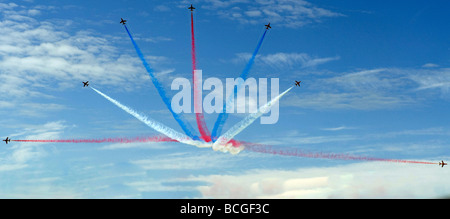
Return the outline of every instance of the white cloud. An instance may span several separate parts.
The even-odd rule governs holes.
[[[307,132],[300,132],[295,129],[285,131],[279,136],[275,135],[258,137],[257,142],[261,145],[262,149],[275,149],[281,146],[280,150],[284,149],[286,151],[296,151],[301,145],[301,151],[309,153],[320,153],[316,151],[321,151],[327,153],[334,150],[333,147],[340,145],[347,145],[346,150],[339,153],[347,152],[353,154],[366,154],[398,152],[402,152],[409,155],[423,155],[432,151],[439,155],[439,151],[445,150],[446,141],[446,137],[450,135],[450,130],[440,127],[434,127],[430,128],[393,131],[389,132],[365,133],[365,128],[358,128],[358,134],[353,133],[349,134],[340,134],[337,131],[348,129],[357,129],[351,127],[341,126],[341,127],[321,129],[327,131],[333,131],[333,133],[325,133],[322,135],[312,135]],[[420,137],[420,140],[409,140],[411,136],[415,138]],[[398,139],[407,139],[399,143]],[[258,148],[249,148],[250,151]]]
[[[5,10],[10,10],[15,8],[19,6],[18,5],[14,3],[10,3],[6,4],[4,3],[0,3],[0,10],[4,11]]]
[[[307,145],[327,143],[338,143],[342,144],[342,142],[347,142],[351,141],[360,140],[360,137],[356,135],[328,135],[308,136],[304,134],[299,134],[295,135],[284,136],[281,138],[274,138],[273,136],[269,138],[260,138],[259,142],[263,144],[272,145]],[[267,139],[268,140],[263,140],[263,139]]]
[[[11,171],[25,168],[29,165],[21,163],[17,163],[15,164],[0,164],[0,172],[9,171]]]
[[[23,117],[41,117],[46,114],[51,113],[62,110],[66,110],[69,108],[63,105],[50,103],[32,103],[20,102],[18,103],[10,103],[16,106],[16,108],[15,113],[16,113]]]
[[[39,15],[41,12],[39,10],[33,9],[29,9],[27,12],[28,15],[33,16]]]
[[[440,90],[444,94],[448,94],[450,89],[450,68],[432,68],[428,69],[410,70],[411,74],[407,77],[415,82],[420,86],[415,90],[419,91],[426,90],[432,90],[436,89]]]
[[[311,23],[320,22],[325,18],[344,16],[343,14],[326,9],[318,7],[311,3],[303,0],[278,0],[262,1],[235,0],[227,1],[215,0],[209,1],[201,0],[197,0],[192,2],[183,1],[184,6],[192,3],[201,5],[202,9],[212,10],[220,16],[227,19],[235,20],[244,24],[249,24],[266,23],[270,21],[274,26],[283,26],[293,28],[297,28]]]
[[[334,77],[324,80],[329,85],[335,84],[347,90],[382,90],[393,87],[397,83],[398,79],[395,78],[388,74],[386,69],[372,69],[370,70],[364,70],[357,72],[345,74],[341,76]]]
[[[44,104],[32,103],[40,98],[53,98],[56,90],[61,91],[73,88],[81,85],[81,81],[89,80],[92,85],[102,85],[117,86],[118,89],[131,90],[138,88],[149,79],[138,57],[120,52],[118,48],[111,44],[109,37],[103,37],[87,31],[69,32],[71,20],[45,20],[35,19],[37,15],[48,13],[48,10],[54,10],[51,6],[29,8],[12,3],[6,4],[0,2],[0,10],[3,14],[0,26],[4,32],[0,37],[0,89],[1,96],[0,102],[8,103],[0,108],[13,108],[20,109],[11,113],[22,115],[20,116],[36,117],[67,108],[61,105],[53,104],[45,104],[45,108],[52,111],[43,110]],[[168,59],[164,57],[151,55],[146,57],[149,63],[158,71],[165,71],[160,69],[161,63],[167,63]],[[155,42],[171,40],[168,38],[159,37],[145,40]]]
[[[293,106],[303,108],[312,108],[321,110],[332,109],[346,109],[369,110],[390,109],[397,108],[414,104],[416,101],[412,97],[404,95],[389,96],[389,94],[379,94],[375,92],[356,92],[334,93],[319,92],[321,93],[303,94],[301,97],[297,96],[288,96],[281,104],[285,106]]]
[[[250,17],[258,17],[262,15],[261,11],[257,10],[249,10],[251,11],[246,11],[245,14]]]
[[[151,179],[147,179],[149,180],[141,181],[134,181],[126,183],[124,183],[125,185],[130,187],[138,191],[139,192],[157,192],[178,191],[191,191],[195,190],[195,188],[191,186],[183,186],[163,185],[169,182],[169,183],[172,181],[166,181]]]
[[[223,198],[227,199],[246,198],[358,198],[437,198],[446,196],[450,194],[450,187],[446,182],[449,178],[442,175],[442,169],[435,165],[403,164],[383,162],[368,162],[364,163],[356,163],[334,167],[316,168],[302,168],[294,170],[251,170],[238,174],[192,176],[185,181],[200,181],[208,184],[196,187],[203,198]]]
[[[230,157],[225,154],[212,152],[212,150],[208,151],[203,150],[201,154],[190,154],[182,153],[170,154],[141,160],[134,160],[130,162],[146,170],[165,169],[163,170],[172,169],[198,169],[219,168],[225,165],[229,164],[230,159],[241,159],[237,156]]]
[[[423,65],[422,66],[422,67],[427,68],[434,68],[439,67],[439,65],[432,63],[427,63]]]
[[[0,195],[5,198],[22,199],[70,199],[83,198],[83,196],[77,191],[71,187],[67,186],[55,185],[55,183],[49,182],[45,179],[41,182],[27,182],[22,184],[18,184],[21,186],[14,185],[16,186],[10,190],[0,192]]]
[[[120,53],[117,48],[112,45],[107,38],[96,36],[92,32],[82,31],[71,33],[64,30],[64,25],[50,21],[43,21],[37,20],[33,16],[44,12],[34,9],[30,9],[10,3],[6,4],[1,3],[0,8],[4,13],[4,18],[0,23],[0,27],[4,31],[0,38],[0,81],[0,92],[11,98],[40,97],[47,97],[44,93],[46,88],[68,89],[67,85],[76,86],[83,80],[89,80],[96,84],[115,85],[139,84],[143,82],[142,78],[147,76],[138,58]],[[164,57],[150,56],[149,63],[159,62],[166,59]],[[158,41],[171,39],[165,38],[159,38]],[[53,83],[43,83],[49,80]]]
[[[330,131],[338,131],[352,129],[356,129],[352,127],[343,126],[339,126],[339,127],[328,128],[324,128],[321,130]]]
[[[170,148],[170,146],[163,143],[151,143],[147,142],[145,143],[120,143],[107,145],[100,148],[98,149],[103,150],[107,150],[126,149],[134,148],[147,149],[166,149]]]
[[[47,156],[47,152],[42,146],[41,148],[42,143],[24,143],[14,142],[11,147],[9,152],[4,158],[0,159],[0,171],[10,171],[25,168],[29,166],[29,163],[38,160],[43,157]],[[20,138],[23,140],[32,139],[55,139],[59,138],[64,129],[68,128],[64,121],[57,121],[53,122],[49,122],[41,125],[30,125],[25,128],[18,138],[13,138],[13,140]]]
[[[282,101],[281,104],[305,108],[326,109],[349,109],[368,110],[391,109],[412,105],[417,103],[416,97],[411,95],[411,91],[418,85],[411,78],[412,72],[408,69],[384,68],[378,68],[376,69],[364,70],[356,72],[340,74],[333,74],[338,76],[302,82],[311,92],[306,92],[301,95],[292,95],[288,96],[286,101]]]
[[[331,61],[339,60],[340,58],[339,56],[331,57],[320,58],[316,57],[312,57],[305,53],[286,53],[281,52],[277,53],[264,55],[257,55],[255,61],[259,65],[265,65],[269,66],[273,68],[282,69],[286,69],[315,67],[319,65],[324,64]],[[244,61],[246,62],[253,56],[249,53],[238,53],[233,61],[238,62]]]
[[[164,5],[159,5],[155,7],[154,10],[156,11],[167,12],[171,10],[168,6]]]

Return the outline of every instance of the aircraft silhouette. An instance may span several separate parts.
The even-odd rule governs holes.
[[[5,142],[7,145],[9,141],[10,143],[11,138],[10,140],[8,136],[5,140],[2,141],[6,141]]]
[[[191,3],[191,6],[187,9],[190,9],[192,11],[195,9],[192,5]]]

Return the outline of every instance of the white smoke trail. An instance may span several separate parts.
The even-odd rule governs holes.
[[[215,151],[219,150],[223,152],[227,152],[228,151],[233,154],[237,154],[244,149],[243,146],[237,147],[233,147],[232,144],[228,143],[231,140],[238,134],[241,132],[270,109],[280,98],[290,91],[294,87],[291,87],[285,91],[281,94],[263,106],[259,108],[257,112],[251,114],[235,125],[217,139],[212,146]]]
[[[163,134],[170,138],[175,140],[179,142],[200,147],[211,147],[211,144],[191,139],[191,138],[166,126],[165,125],[145,116],[140,114],[126,106],[123,105],[119,102],[115,100],[103,93],[92,87],[91,87],[93,90],[114,104],[128,113],[158,132]]]

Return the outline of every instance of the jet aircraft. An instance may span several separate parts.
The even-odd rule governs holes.
[[[267,29],[271,28],[270,23],[270,21],[266,26],[265,24],[266,28]]]
[[[2,141],[6,141],[5,142],[7,145],[9,141],[10,143],[11,138],[10,140],[8,136],[5,140]]]
[[[300,85],[301,81],[295,81],[295,86],[299,86],[300,88]]]
[[[448,164],[446,163],[444,163],[443,159],[440,163],[439,161],[439,165],[442,167],[445,167],[443,166]]]
[[[192,11],[195,9],[192,5],[191,3],[191,6],[187,9],[190,9]]]
[[[89,86],[89,81],[87,81],[82,83],[85,85],[83,87]]]
[[[122,17],[120,23],[124,25],[125,25],[127,20],[123,20],[123,19]]]

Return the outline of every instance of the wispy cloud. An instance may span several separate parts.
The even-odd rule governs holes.
[[[4,157],[0,159],[0,171],[10,171],[24,168],[28,167],[30,163],[39,159],[46,156],[47,152],[40,146],[43,145],[38,143],[36,144],[19,143],[15,142],[17,143],[12,144],[10,152]],[[66,130],[67,126],[64,121],[56,121],[54,122],[50,122],[40,125],[31,125],[22,132],[19,137],[26,139],[55,139],[59,137],[65,128]]]
[[[419,91],[426,90],[432,90],[436,89],[440,90],[444,94],[448,94],[450,90],[450,68],[430,68],[426,69],[421,69],[411,70],[411,74],[408,77],[420,86],[415,90]]]
[[[170,145],[167,145],[163,143],[152,143],[149,142],[145,143],[126,143],[128,144],[120,143],[107,145],[100,148],[98,149],[103,150],[110,150],[129,149],[133,148],[146,149],[166,149],[171,148]]]
[[[293,28],[297,28],[308,24],[320,22],[326,18],[345,16],[343,14],[319,7],[307,1],[301,0],[258,0],[254,1],[244,0],[233,0],[229,1],[215,0],[211,0],[207,1],[203,0],[197,0],[192,2],[183,1],[184,5],[192,3],[201,5],[201,8],[213,11],[223,18],[237,21],[243,24],[258,24],[270,22],[278,26],[283,26]]]
[[[154,9],[154,11],[167,12],[172,10],[167,6],[165,5],[157,5]]]
[[[0,8],[4,17],[0,23],[3,33],[0,37],[0,78],[0,92],[12,98],[37,97],[46,97],[45,88],[51,87],[64,89],[79,85],[73,81],[91,80],[97,84],[112,85],[125,85],[124,89],[132,89],[127,84],[139,85],[147,75],[141,73],[143,69],[139,60],[135,57],[122,53],[109,42],[108,38],[99,36],[87,31],[79,31],[75,33],[70,33],[65,30],[64,25],[60,25],[61,21],[42,21],[34,18],[38,13],[46,13],[45,9],[38,10],[34,8],[30,9],[13,3],[7,4],[1,3]],[[159,63],[166,60],[166,57],[149,56],[149,63]],[[153,41],[160,41],[171,40],[168,38],[147,39]],[[51,81],[51,84],[45,83]]]
[[[285,101],[284,105],[295,106],[304,108],[327,109],[347,109],[368,110],[391,109],[407,106],[417,103],[417,98],[410,93],[417,85],[414,80],[410,79],[410,71],[406,69],[386,68],[378,68],[348,73],[339,74],[335,73],[333,77],[316,79],[307,83],[311,92],[304,92],[301,96],[295,95],[288,96],[289,101]]]
[[[321,132],[319,135],[313,132],[295,130],[285,131],[279,136],[274,134],[269,137],[259,137],[257,142],[262,144],[285,147],[300,147],[306,150],[318,151],[319,150],[334,151],[342,149],[337,145],[347,145],[345,152],[361,154],[376,153],[380,152],[393,151],[392,148],[396,148],[394,151],[405,151],[405,148],[415,149],[410,151],[408,153],[424,154],[424,151],[433,151],[437,154],[444,149],[447,142],[447,137],[450,136],[450,130],[442,127],[435,127],[419,129],[408,129],[382,132],[382,131],[374,132],[372,129],[342,126],[333,128],[325,128],[321,129],[332,133]],[[339,134],[343,130],[352,130],[352,132],[346,132],[346,134]]]
[[[172,184],[176,184],[180,183],[177,181],[173,182],[172,180],[163,180],[153,179],[149,179],[147,180],[139,181],[135,181],[124,183],[124,185],[128,186],[134,189],[139,192],[164,192],[185,191],[194,191],[196,188],[193,186],[179,185],[171,185],[172,182]]]
[[[284,53],[280,52],[278,53],[263,55],[257,55],[255,62],[259,65],[263,65],[269,66],[273,68],[280,69],[287,69],[302,68],[315,67],[319,65],[327,63],[327,62],[339,60],[340,58],[339,56],[331,57],[312,57],[305,53]],[[236,62],[244,62],[248,61],[251,57],[251,53],[238,53],[233,61]]]
[[[204,151],[200,154],[194,154],[178,153],[165,155],[154,158],[139,160],[134,160],[129,162],[140,167],[146,170],[152,170],[161,169],[165,170],[170,169],[200,169],[219,168],[224,165],[229,165],[229,161],[233,159],[242,159],[242,157],[230,157],[223,154],[215,153],[212,150],[208,152]]]
[[[340,126],[339,127],[327,128],[322,128],[322,130],[329,131],[338,131],[351,129],[355,129],[354,127]]]
[[[116,89],[131,90],[138,88],[148,80],[141,63],[137,57],[123,53],[111,43],[109,36],[100,36],[91,32],[82,30],[74,33],[67,30],[72,20],[46,20],[36,19],[37,15],[50,13],[51,7],[38,6],[29,8],[13,3],[0,3],[0,10],[2,14],[0,23],[3,33],[0,38],[0,93],[4,94],[0,98],[0,110],[14,107],[20,109],[10,113],[34,117],[68,108],[64,105],[35,103],[39,99],[46,99],[55,97],[55,90],[62,91],[81,85],[81,81],[88,80],[98,85],[116,86]],[[167,57],[150,55],[146,57],[151,64],[155,64],[155,70],[165,72],[164,67],[160,68],[165,63],[169,62]],[[142,40],[154,42],[166,41],[171,39],[161,37],[157,38],[147,38]]]
[[[405,95],[389,96],[389,94],[380,94],[373,92],[355,92],[333,93],[322,92],[318,93],[305,94],[300,97],[298,96],[291,96],[287,97],[285,102],[281,105],[292,106],[303,108],[311,108],[320,110],[335,109],[346,109],[365,110],[369,110],[392,109],[410,105],[416,102],[412,97]]]
[[[368,162],[345,165],[337,167],[317,168],[304,168],[293,170],[268,170],[258,169],[246,171],[242,173],[193,176],[185,180],[199,181],[207,184],[196,187],[201,194],[200,198],[438,198],[444,194],[449,194],[450,190],[442,182],[442,177],[437,166],[429,166],[405,164],[391,164],[376,162]],[[404,189],[404,184],[408,184],[408,189]],[[430,189],[430,183],[436,186]],[[409,165],[406,169],[405,165]]]
[[[434,68],[439,67],[439,65],[432,63],[427,63],[421,66],[424,68]]]
[[[439,136],[450,136],[450,130],[446,129],[442,127],[430,127],[432,128],[416,129],[408,129],[406,130],[389,132],[385,133],[371,134],[366,137],[385,138],[394,138],[400,136],[409,136],[407,135],[414,136],[433,136],[433,138],[435,138]]]
[[[337,143],[341,144],[344,142],[349,142],[357,140],[360,140],[360,137],[356,135],[322,135],[312,136],[304,134],[299,134],[290,136],[285,136],[278,138],[274,137],[266,138],[259,138],[259,143],[270,145],[281,145],[285,146],[286,145],[290,146],[301,145],[301,146],[317,144],[332,144],[330,143],[337,144]]]

